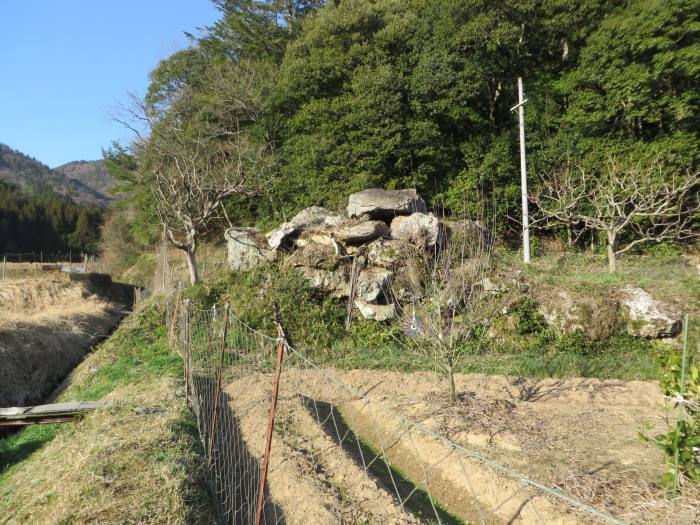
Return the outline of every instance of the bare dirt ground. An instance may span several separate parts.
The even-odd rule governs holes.
[[[70,281],[68,275],[55,272],[43,272],[30,276],[0,281],[0,406],[28,405],[41,401],[80,360],[88,349],[109,333],[122,317],[117,306],[98,297],[87,290],[84,284]]]
[[[549,496],[519,490],[519,483],[479,461],[452,450],[440,436],[493,459],[541,483],[555,488],[630,523],[700,523],[700,500],[695,492],[670,502],[659,482],[664,467],[661,452],[638,437],[647,424],[649,436],[665,430],[668,410],[656,382],[579,379],[554,379],[532,380],[505,376],[461,375],[457,377],[458,403],[450,408],[441,379],[430,373],[406,373],[357,370],[352,371],[287,369],[281,388],[282,393],[271,462],[270,495],[288,516],[288,523],[410,523],[418,518],[397,506],[394,487],[365,470],[351,447],[340,447],[328,422],[344,421],[365,442],[384,452],[387,458],[455,515],[477,523],[591,523],[592,517]],[[271,381],[270,375],[256,374],[231,382],[227,390],[253,456],[261,457]],[[431,432],[418,431],[400,416],[416,421]],[[330,419],[319,407],[337,408],[337,416]]]

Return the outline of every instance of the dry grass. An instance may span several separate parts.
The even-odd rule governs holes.
[[[81,359],[90,348],[109,333],[122,316],[114,306],[87,292],[81,283],[71,282],[67,275],[46,274],[41,276],[3,281],[0,285],[0,406],[29,405],[41,401]]]
[[[89,523],[112,524],[207,524],[216,522],[204,484],[203,467],[197,452],[199,447],[195,424],[186,406],[177,368],[178,360],[168,349],[162,325],[162,312],[147,302],[140,311],[125,320],[113,336],[89,355],[71,374],[59,399],[110,399],[115,402],[111,408],[95,412],[72,424],[62,425],[38,450],[0,474],[0,525]],[[155,413],[141,414],[134,410],[139,407],[156,407]]]
[[[183,483],[189,475],[197,476],[187,441],[195,438],[181,435],[177,428],[185,408],[183,399],[174,397],[175,386],[172,378],[164,378],[159,381],[120,388],[106,397],[117,402],[113,408],[91,414],[73,428],[62,432],[9,476],[0,489],[0,522],[4,525],[24,523],[45,524],[72,523],[139,523],[144,524],[213,523],[213,516],[204,508],[189,509]],[[133,408],[144,405],[162,407],[164,412],[145,415],[134,414]]]

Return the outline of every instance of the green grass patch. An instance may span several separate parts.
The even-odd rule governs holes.
[[[25,459],[37,450],[54,438],[59,431],[61,425],[55,424],[48,425],[33,425],[19,431],[11,431],[4,437],[0,439],[0,484],[12,471],[12,467]]]

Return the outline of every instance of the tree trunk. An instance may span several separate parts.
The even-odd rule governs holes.
[[[616,263],[615,240],[616,236],[614,232],[607,232],[607,247],[608,265],[609,273],[616,273]]]
[[[195,251],[194,249],[188,249],[185,251],[187,264],[191,280],[192,285],[199,283],[199,277],[196,260]]]
[[[450,390],[449,391],[449,402],[450,406],[454,406],[456,402],[456,391],[454,375],[454,371],[451,365],[448,370],[448,377]]]

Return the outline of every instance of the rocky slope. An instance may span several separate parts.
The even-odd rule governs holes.
[[[488,232],[477,222],[444,220],[427,211],[423,200],[414,189],[398,190],[367,189],[349,196],[346,214],[341,215],[316,206],[304,209],[293,218],[264,235],[255,228],[231,228],[226,233],[229,266],[234,272],[272,261],[295,267],[318,292],[347,301],[366,319],[385,321],[401,314],[401,304],[410,301],[401,284],[412,277],[401,255],[410,247],[433,255],[448,246],[457,231],[468,232],[486,245],[490,244]],[[582,333],[594,341],[602,340],[623,329],[631,336],[652,339],[660,338],[677,341],[681,326],[681,314],[677,306],[658,301],[644,289],[629,284],[618,286],[604,297],[589,293],[575,294],[567,290],[530,282],[521,271],[493,268],[493,275],[483,279],[483,289],[489,293],[510,295],[502,315],[509,316],[508,310],[523,301],[532,301],[545,321],[560,334]]]

